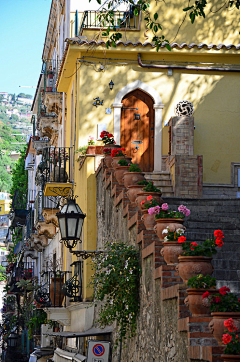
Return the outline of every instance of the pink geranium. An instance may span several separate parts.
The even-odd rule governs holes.
[[[163,211],[164,209],[164,211],[168,210],[168,204],[167,203],[163,203],[161,207]]]

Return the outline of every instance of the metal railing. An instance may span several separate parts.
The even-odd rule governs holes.
[[[45,59],[43,62],[42,69],[41,73],[44,74],[44,92],[57,92],[57,90],[55,86],[60,69],[62,61],[61,60],[51,59]]]
[[[35,263],[33,262],[22,262],[17,265],[17,264],[14,265],[10,274],[8,278],[8,285],[11,286],[22,279],[27,280],[32,280],[32,279],[34,276],[34,271]]]
[[[66,299],[65,295],[63,291],[63,286],[67,280],[67,275],[69,275],[72,273],[69,271],[47,271],[42,274],[41,286],[35,293],[35,300],[43,307],[66,307]]]
[[[48,147],[43,149],[42,160],[38,168],[41,170],[45,182],[58,182],[62,183],[73,182],[73,147]]]
[[[105,13],[103,12],[89,10],[79,14],[77,10],[75,14],[75,19],[73,22],[75,32],[75,36],[80,36],[83,29],[84,29],[113,27],[113,24],[105,20],[101,20],[99,17]],[[134,7],[130,7],[130,11],[114,11],[114,27],[117,29],[123,28],[128,30],[133,29],[137,29],[139,22],[139,15],[135,16],[134,13]]]
[[[32,209],[30,209],[28,214],[26,218],[26,239],[29,239],[31,235],[31,234],[36,233],[36,228],[34,226],[34,210]]]

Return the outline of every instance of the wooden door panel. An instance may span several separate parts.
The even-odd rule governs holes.
[[[132,156],[132,162],[138,164],[143,171],[153,171],[153,161],[154,139],[154,122],[153,101],[149,96],[140,90],[136,90],[126,95],[122,101],[123,105],[121,121],[121,145],[126,148],[127,155]],[[137,140],[144,142],[140,146],[138,151],[135,150],[135,145],[130,142]]]

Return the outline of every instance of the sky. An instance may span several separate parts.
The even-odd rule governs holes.
[[[31,94],[33,97],[35,93],[35,88],[23,88],[18,86],[32,86],[36,87],[40,73],[42,61],[41,61],[51,3],[51,0],[0,0],[0,92],[5,92],[18,94],[21,93]]]

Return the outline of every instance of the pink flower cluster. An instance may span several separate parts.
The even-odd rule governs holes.
[[[161,206],[161,207],[163,211],[167,211],[168,209],[168,204],[167,203],[163,203]]]
[[[148,214],[150,215],[157,214],[160,212],[160,207],[158,204],[157,206],[149,208],[148,210]]]
[[[184,214],[186,217],[190,215],[190,211],[189,208],[188,210],[186,206],[182,205],[181,204],[178,208],[178,211]]]

